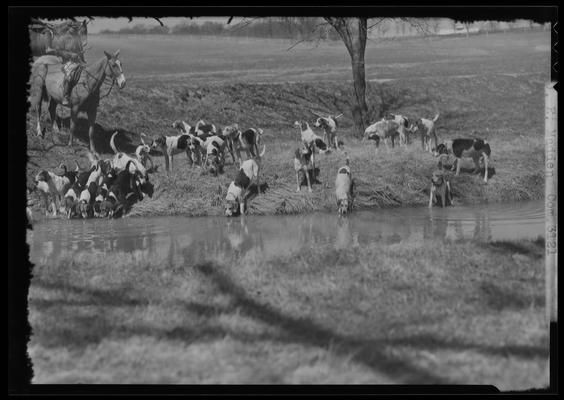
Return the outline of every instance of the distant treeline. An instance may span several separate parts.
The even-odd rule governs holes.
[[[197,24],[193,22],[184,22],[171,27],[165,26],[147,26],[143,24],[139,24],[129,27],[125,27],[118,30],[101,29],[100,34],[162,34],[185,35],[220,36],[218,35],[232,36],[290,39],[295,39],[299,40],[308,37],[316,28],[319,21],[311,18],[277,20],[273,17],[263,21],[255,21],[249,24],[240,24],[228,25],[221,23],[208,21],[202,24]],[[328,29],[321,32],[322,38],[332,40],[339,40],[338,34],[333,30]]]
[[[277,18],[273,17],[246,23],[236,23],[229,25],[224,23],[208,21],[200,25],[193,22],[184,22],[171,27],[156,25],[149,26],[142,24],[124,27],[118,30],[101,30],[100,34],[155,34],[178,35],[213,36],[224,36],[270,38],[297,40],[317,39],[340,40],[337,32],[319,18]],[[485,21],[469,24],[457,23],[453,20],[439,19],[424,19],[416,26],[408,22],[397,20],[384,21],[371,30],[369,36],[384,37],[393,37],[412,36],[420,34],[422,26],[425,34],[444,35],[466,35],[518,30],[546,29],[546,26],[536,24],[531,21],[517,23],[511,23],[492,21]]]

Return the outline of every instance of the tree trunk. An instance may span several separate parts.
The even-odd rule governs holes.
[[[351,110],[357,136],[362,137],[368,121],[368,108],[365,97],[366,91],[365,68],[364,61],[367,37],[367,18],[324,18],[331,24],[341,37],[348,51],[351,58],[353,77],[354,96],[355,102]]]
[[[366,101],[366,85],[365,74],[364,53],[360,54],[351,55],[351,58],[353,77],[354,92],[356,103],[353,107],[352,111],[356,134],[361,138],[368,124],[368,107]]]

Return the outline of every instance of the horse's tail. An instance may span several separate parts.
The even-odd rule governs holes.
[[[118,133],[118,131],[115,131],[110,140],[110,145],[115,154],[121,153],[120,152],[117,148],[114,141],[115,137]]]

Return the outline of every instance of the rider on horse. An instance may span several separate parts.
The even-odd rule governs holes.
[[[75,53],[70,51],[58,49],[48,48],[45,53],[60,57],[62,59],[63,63],[62,71],[64,75],[63,84],[63,98],[62,105],[66,105],[70,104],[70,96],[72,89],[79,79],[82,68],[85,65],[81,54]]]

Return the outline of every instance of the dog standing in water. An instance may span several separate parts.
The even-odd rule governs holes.
[[[439,199],[442,208],[452,204],[452,195],[451,190],[450,183],[442,170],[437,170],[432,173],[431,182],[429,204],[428,208],[432,208],[434,202],[439,203]]]
[[[350,167],[349,157],[346,158],[345,166],[339,168],[335,182],[335,188],[336,200],[339,214],[344,215],[352,211],[354,196],[354,185]]]

